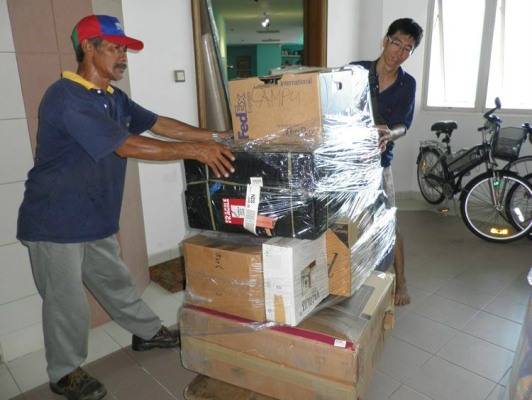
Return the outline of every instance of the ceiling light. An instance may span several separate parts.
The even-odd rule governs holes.
[[[261,24],[265,28],[269,28],[270,26],[270,21],[267,17],[265,12],[264,15],[264,19]]]

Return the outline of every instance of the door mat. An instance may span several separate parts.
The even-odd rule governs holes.
[[[178,257],[178,258],[155,265],[149,268],[150,278],[153,281],[157,283],[165,289],[173,293],[178,292],[185,289],[185,276],[184,257]]]

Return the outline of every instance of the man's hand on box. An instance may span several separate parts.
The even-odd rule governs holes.
[[[375,127],[378,131],[379,137],[378,146],[381,152],[381,153],[385,151],[388,144],[391,140],[391,132],[389,128],[385,125],[376,125]]]
[[[216,177],[220,178],[222,175],[227,178],[229,174],[234,172],[234,168],[230,162],[236,159],[227,146],[213,141],[198,143],[194,144],[197,149],[197,154],[195,158],[196,160],[209,166],[213,171]]]

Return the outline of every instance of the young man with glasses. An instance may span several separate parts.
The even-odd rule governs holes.
[[[353,65],[360,65],[369,70],[368,76],[372,98],[372,105],[375,123],[379,136],[378,144],[381,151],[381,165],[383,169],[383,188],[392,206],[395,206],[395,197],[391,167],[393,156],[394,142],[405,135],[411,124],[413,117],[415,102],[416,80],[403,70],[401,66],[413,53],[420,43],[423,35],[423,29],[413,20],[409,18],[403,18],[395,21],[390,25],[382,43],[383,49],[380,57],[374,61],[364,61],[352,62]],[[404,269],[404,258],[403,239],[398,227],[396,225],[396,235],[394,259],[394,266],[396,274],[396,283],[395,304],[401,306],[410,303],[410,297],[407,290]]]

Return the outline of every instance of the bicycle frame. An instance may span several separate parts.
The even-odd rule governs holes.
[[[420,151],[418,158],[418,163],[424,152],[429,151],[436,151],[439,155],[438,162],[428,169],[425,174],[426,178],[438,182],[444,189],[447,184],[452,189],[451,193],[447,190],[446,196],[449,200],[462,190],[462,180],[466,176],[474,169],[484,162],[486,171],[492,170],[494,163],[491,155],[488,135],[492,134],[494,128],[498,130],[498,125],[494,126],[490,123],[481,130],[482,136],[482,143],[474,146],[457,155],[452,155],[450,143],[450,135],[446,134],[447,137],[442,140],[446,145],[434,140],[426,141],[421,142]],[[443,172],[443,176],[437,175],[432,173],[434,169],[438,168],[441,165]],[[458,165],[455,171],[451,167],[452,163]],[[477,155],[472,161],[471,157],[476,154]],[[466,166],[461,165],[465,160]]]

